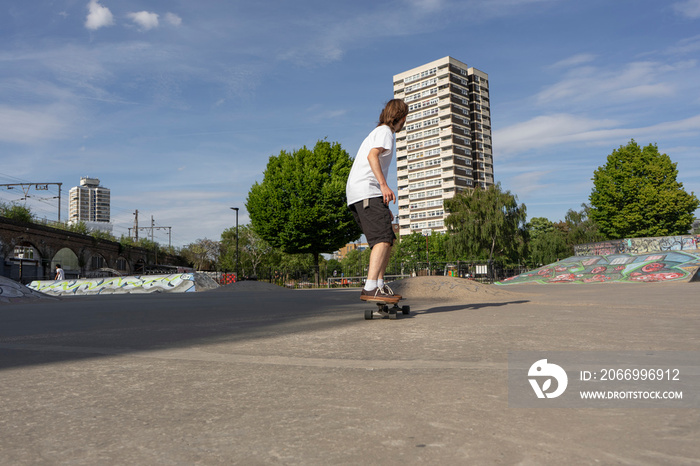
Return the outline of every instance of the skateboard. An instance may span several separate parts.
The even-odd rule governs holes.
[[[398,303],[394,303],[391,309],[388,304],[384,301],[376,301],[368,300],[365,302],[371,302],[376,304],[378,308],[376,312],[383,318],[387,316],[391,319],[397,319],[400,312],[403,315],[410,315],[410,306],[405,305],[403,306],[399,306]],[[365,320],[370,320],[374,319],[375,311],[369,310],[365,310]]]

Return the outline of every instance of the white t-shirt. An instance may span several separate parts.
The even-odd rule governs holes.
[[[381,197],[382,194],[379,183],[371,169],[368,158],[371,149],[380,147],[384,149],[379,156],[380,165],[385,179],[387,179],[393,151],[395,143],[395,135],[387,125],[382,125],[375,128],[365,139],[361,145],[356,156],[347,181],[346,188],[347,205],[350,205],[368,198],[377,197]]]

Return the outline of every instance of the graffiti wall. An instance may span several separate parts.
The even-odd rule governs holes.
[[[55,296],[113,294],[177,292],[195,292],[195,274],[189,273],[182,274],[133,276],[121,277],[67,280],[59,281],[32,281],[28,287],[36,291]]]
[[[700,279],[698,272],[700,268],[700,255],[687,252],[673,251],[637,255],[633,254],[615,254],[605,255],[575,256],[496,283],[502,285],[525,283],[555,284],[560,283],[576,283],[635,282],[692,281]]]
[[[574,247],[575,256],[594,256],[626,253],[631,254],[642,254],[663,251],[697,251],[700,247],[700,235],[685,235],[683,236],[653,237],[645,238],[636,238],[616,240],[578,245]]]

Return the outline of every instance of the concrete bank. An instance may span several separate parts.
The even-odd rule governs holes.
[[[365,321],[357,290],[256,290],[152,295],[86,296],[0,307],[0,465],[60,464],[83,465],[145,464],[286,464],[290,465],[393,464],[696,464],[700,454],[700,409],[517,409],[508,407],[507,364],[509,351],[578,351],[651,350],[700,351],[696,283],[570,285],[514,285],[451,299],[408,297],[413,312],[408,318]]]

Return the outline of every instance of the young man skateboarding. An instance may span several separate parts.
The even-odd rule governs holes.
[[[347,203],[357,222],[364,234],[371,249],[369,268],[366,283],[361,293],[361,299],[368,301],[384,301],[388,303],[397,303],[401,297],[395,294],[384,282],[384,274],[389,262],[393,243],[396,238],[392,227],[393,215],[388,205],[392,200],[395,205],[397,197],[387,184],[388,172],[395,146],[395,133],[403,129],[408,111],[408,106],[403,100],[393,99],[388,102],[380,115],[379,124],[364,140],[355,158],[346,186]]]

